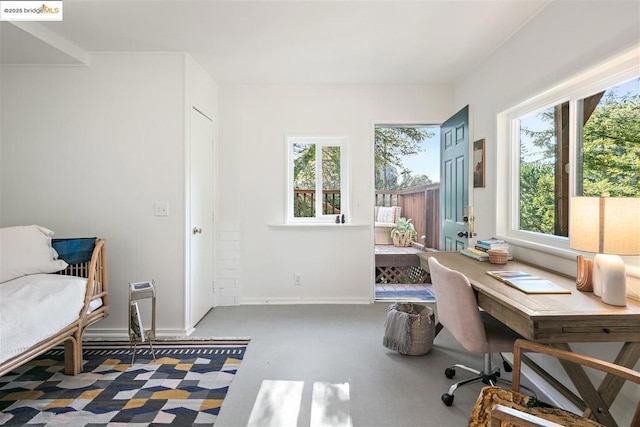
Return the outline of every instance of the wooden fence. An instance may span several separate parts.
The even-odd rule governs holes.
[[[401,216],[412,220],[417,232],[418,239],[418,243],[424,244],[426,248],[438,248],[439,244],[439,184],[430,184],[399,191],[384,191],[380,190],[376,191],[376,206],[397,206],[401,207]]]

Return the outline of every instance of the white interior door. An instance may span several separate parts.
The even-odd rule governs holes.
[[[214,305],[213,281],[214,277],[214,251],[213,202],[214,192],[213,171],[214,167],[213,150],[213,121],[196,109],[192,107],[190,121],[190,166],[189,189],[190,213],[190,246],[189,283],[188,329],[193,328]]]
[[[469,237],[467,227],[469,181],[469,118],[468,105],[443,123],[441,127],[441,162],[440,216],[442,224],[441,243],[441,250],[452,251],[463,249],[467,246]]]

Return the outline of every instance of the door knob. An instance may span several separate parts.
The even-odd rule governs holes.
[[[192,231],[192,232],[194,235],[203,233],[201,228],[194,227]]]
[[[461,231],[457,233],[457,236],[463,238],[461,237],[468,238],[469,238],[469,233],[466,231],[463,232]]]

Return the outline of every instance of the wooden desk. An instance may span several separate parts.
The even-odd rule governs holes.
[[[571,351],[568,343],[579,342],[624,342],[623,346],[613,363],[632,368],[640,357],[640,302],[628,299],[626,307],[609,306],[591,293],[584,293],[576,289],[575,279],[514,260],[502,265],[480,262],[455,252],[424,252],[419,254],[422,268],[428,271],[428,258],[433,256],[444,266],[461,272],[467,276],[476,293],[479,306],[487,312],[529,340],[548,344]],[[609,408],[625,381],[609,376],[605,377],[597,391],[581,367],[562,364],[583,398],[585,414],[590,415],[590,408]],[[495,279],[485,273],[489,270],[522,270],[549,280],[571,291],[571,294],[526,294]],[[592,414],[601,424],[612,426],[617,425],[608,412]]]

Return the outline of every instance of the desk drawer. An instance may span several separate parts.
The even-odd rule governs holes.
[[[640,330],[639,332],[638,326],[633,327],[629,326],[576,326],[564,327],[562,328],[564,333],[595,334],[614,334],[619,333],[636,334],[640,335]]]
[[[638,326],[624,325],[609,325],[605,324],[597,325],[580,324],[570,325],[561,325],[557,323],[549,323],[544,322],[536,324],[534,332],[536,341],[547,342],[607,342],[616,341],[625,342],[640,341],[640,334],[638,330]]]

